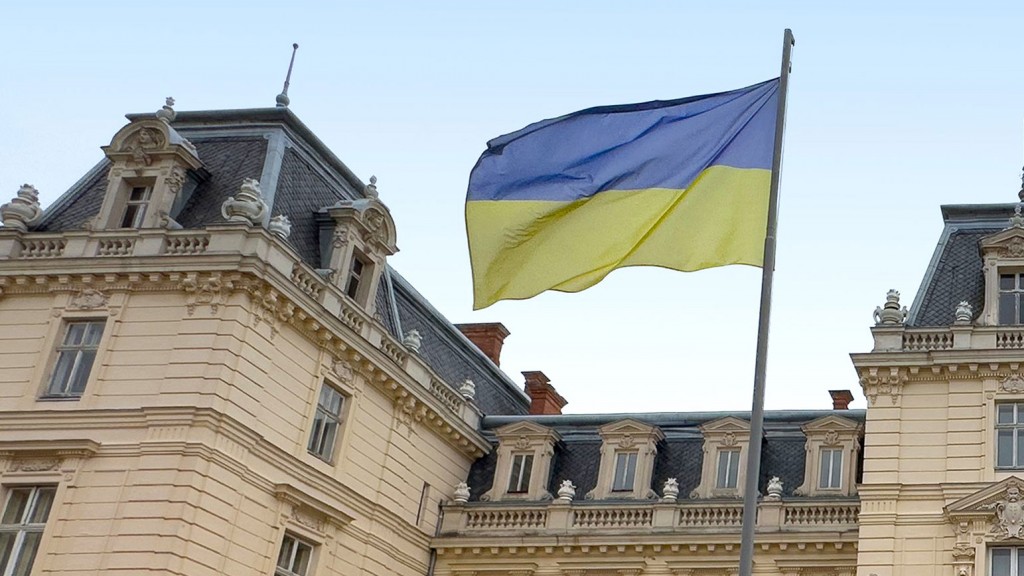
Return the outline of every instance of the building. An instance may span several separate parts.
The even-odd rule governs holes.
[[[137,114],[104,147],[101,162],[44,211],[30,185],[0,209],[0,461],[0,568],[3,574],[329,575],[546,576],[644,575],[731,576],[737,572],[745,456],[750,448],[762,451],[755,573],[794,576],[1010,575],[1024,557],[1024,482],[1013,475],[1024,463],[1024,373],[1024,219],[1009,205],[944,207],[946,228],[912,311],[902,309],[896,292],[876,312],[875,349],[852,357],[870,406],[850,411],[851,392],[834,389],[831,410],[768,412],[763,442],[751,448],[746,412],[563,416],[565,402],[542,372],[527,372],[525,391],[498,368],[506,330],[501,324],[452,325],[386,262],[399,248],[394,222],[374,183],[359,180],[288,108],[176,112],[170,102],[155,114]]]

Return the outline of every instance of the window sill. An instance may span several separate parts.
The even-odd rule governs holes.
[[[82,396],[41,396],[37,398],[37,401],[42,402],[72,402],[81,400]]]

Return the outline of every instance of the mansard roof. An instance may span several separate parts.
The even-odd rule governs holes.
[[[220,210],[224,200],[236,194],[244,178],[257,179],[271,215],[285,214],[293,225],[287,241],[306,263],[317,269],[326,268],[325,259],[329,236],[325,240],[317,214],[340,201],[364,200],[366,185],[288,108],[178,112],[171,124],[173,131],[193,144],[203,167],[190,174],[198,182],[179,212],[169,215],[186,230],[225,222]],[[447,382],[455,386],[468,378],[476,382],[476,405],[486,414],[526,414],[530,398],[389,265],[376,295],[377,318],[399,341],[409,329],[417,329],[423,337],[421,356]],[[81,229],[99,212],[107,186],[109,161],[105,158],[51,205],[34,228],[36,232],[60,232]],[[154,118],[154,114],[131,114],[126,117],[132,121]]]
[[[965,300],[972,305],[975,314],[980,314],[984,305],[984,292],[983,263],[980,245],[981,239],[1006,229],[1017,204],[989,204],[985,205],[944,205],[941,209],[945,225],[928,268],[913,303],[907,321],[907,326],[918,327],[950,326],[953,322],[953,314],[959,302]]]
[[[618,422],[633,421],[658,428],[665,438],[658,443],[651,488],[660,494],[663,485],[668,478],[677,478],[681,494],[688,494],[699,485],[702,466],[704,438],[701,428],[708,424],[749,422],[750,412],[695,412],[686,413],[592,414],[533,416],[489,416],[484,418],[482,425],[485,434],[493,445],[498,446],[494,430],[516,422],[531,422],[554,430],[562,437],[556,448],[547,490],[555,494],[562,480],[569,479],[575,484],[578,494],[586,494],[596,487],[600,463],[602,440],[601,429]],[[801,427],[831,416],[837,417],[845,422],[864,423],[865,410],[802,410],[798,411],[769,411],[765,413],[764,437],[759,488],[765,494],[768,478],[778,475],[784,484],[784,497],[793,496],[793,491],[804,482],[806,439]],[[497,449],[474,462],[467,481],[472,490],[470,499],[475,499],[492,487],[497,459]]]

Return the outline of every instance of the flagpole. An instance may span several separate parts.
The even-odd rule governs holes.
[[[754,538],[755,531],[763,429],[765,383],[772,288],[775,260],[779,188],[788,83],[791,66],[791,53],[795,40],[790,29],[785,29],[784,38],[773,154],[762,277],[761,295],[750,428],[745,481],[739,576],[751,576],[753,564]]]

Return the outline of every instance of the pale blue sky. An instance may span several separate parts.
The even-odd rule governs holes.
[[[865,406],[848,353],[870,349],[871,312],[890,288],[900,289],[909,307],[941,230],[940,203],[1015,202],[1024,155],[1024,43],[1020,42],[1024,4],[939,2],[718,2],[505,2],[37,2],[0,5],[0,203],[26,181],[38,186],[47,205],[101,158],[101,151],[130,112],[156,111],[169,94],[186,110],[272,106],[280,90],[292,42],[301,44],[290,93],[293,111],[364,180],[377,174],[381,196],[397,219],[400,252],[391,263],[454,322],[502,321],[510,329],[502,364],[518,382],[522,370],[543,370],[569,402],[567,412],[749,410],[760,270],[736,267],[686,274],[657,269],[623,269],[584,294],[550,294],[473,313],[462,212],[467,176],[488,139],[538,120],[597,105],[675,98],[745,86],[778,75],[783,28],[792,27],[797,40],[790,96],[767,396],[768,408],[828,408],[828,388],[851,388]]]

